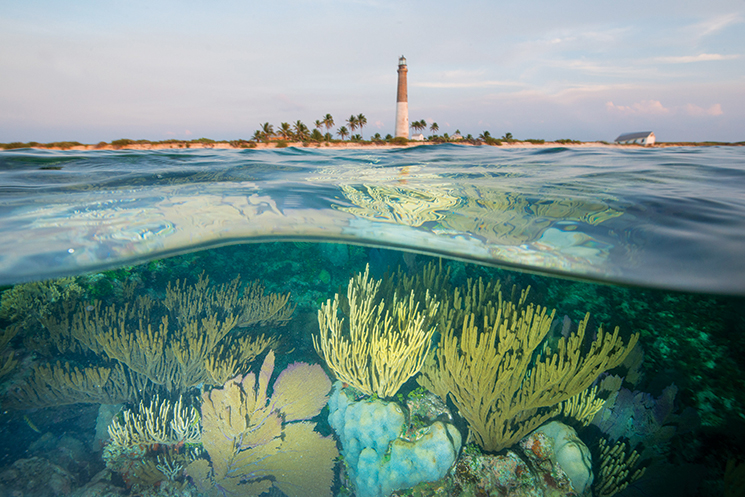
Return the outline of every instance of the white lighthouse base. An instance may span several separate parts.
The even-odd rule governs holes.
[[[396,116],[395,137],[403,137],[408,138],[409,134],[408,104],[408,102],[397,102],[396,109]]]

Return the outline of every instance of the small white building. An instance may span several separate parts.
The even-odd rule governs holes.
[[[419,133],[419,134],[412,135],[409,139],[412,141],[425,141],[425,138],[423,134]]]
[[[463,137],[460,133],[456,131],[451,137],[450,135],[450,140],[455,141],[464,139],[463,138]]]
[[[654,144],[656,140],[654,133],[650,131],[642,132],[629,133],[623,134],[616,138],[614,142],[621,144],[639,144],[645,146],[650,146]]]

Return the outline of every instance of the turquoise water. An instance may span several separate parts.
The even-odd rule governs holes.
[[[120,448],[106,429],[150,405],[179,400],[202,416],[189,424],[211,432],[206,395],[221,391],[227,377],[210,376],[213,369],[234,364],[231,375],[259,374],[271,348],[275,359],[267,396],[282,390],[278,378],[339,376],[312,342],[319,339],[319,315],[337,294],[345,323],[352,319],[345,300],[350,279],[368,270],[371,278],[396,283],[395,270],[414,278],[437,266],[444,277],[427,288],[443,306],[458,291],[467,292],[469,281],[498,282],[507,303],[528,289],[527,302],[557,311],[541,347],[525,355],[533,366],[579,329],[586,313],[590,315],[581,353],[590,355],[590,342],[618,325],[621,345],[639,333],[638,345],[623,364],[599,376],[594,385],[614,373],[620,385],[599,395],[607,403],[587,427],[568,415],[551,416],[575,427],[591,454],[595,483],[587,491],[602,496],[599,441],[624,442],[641,456],[629,473],[646,467],[644,474],[614,495],[738,495],[737,469],[725,483],[725,467],[745,461],[745,149],[738,147],[685,148],[507,148],[442,145],[388,150],[283,149],[61,152],[22,150],[0,152],[0,285],[0,394],[0,495],[70,495],[90,484],[89,492],[129,492],[133,495],[223,495],[200,479],[199,464],[211,465],[214,484],[220,457],[207,438],[195,444],[169,438]],[[314,424],[313,459],[340,449],[347,465],[310,469],[316,478],[303,490],[281,471],[242,476],[241,495],[351,495],[362,469],[329,411],[310,411],[295,419]],[[223,324],[249,303],[230,303],[230,284],[253,304],[269,296],[289,299],[261,319],[239,318],[203,355],[212,365],[180,355],[210,333],[209,318]],[[480,448],[458,452],[457,471],[416,495],[474,494],[462,473],[467,461],[477,480],[490,480],[470,460]],[[422,373],[403,383],[393,396],[361,397],[371,407],[384,400],[412,413]],[[460,433],[466,442],[472,422],[452,393],[435,413]],[[433,344],[446,340],[448,325],[459,338],[462,325],[437,321]],[[293,439],[292,414],[281,411],[281,446]],[[118,335],[137,342],[126,355],[102,337]],[[107,377],[69,382],[77,371],[107,370]],[[135,309],[131,317],[104,318],[107,309]],[[251,353],[252,341],[263,335],[273,341]],[[488,454],[522,450],[498,444]],[[419,288],[416,298],[420,309],[428,304]],[[188,313],[183,307],[201,301]]]

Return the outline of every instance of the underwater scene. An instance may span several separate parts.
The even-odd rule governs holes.
[[[0,153],[0,496],[360,496],[745,496],[745,154],[740,147],[510,149],[445,145],[383,150],[326,150],[318,149],[53,152],[25,149]]]

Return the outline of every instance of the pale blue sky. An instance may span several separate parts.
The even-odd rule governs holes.
[[[339,126],[352,114],[364,113],[369,121],[363,135],[394,132],[397,58],[403,54],[408,59],[410,120],[437,121],[441,132],[512,134],[519,138],[611,140],[623,132],[653,130],[660,141],[700,140],[745,141],[745,1],[737,0],[612,2],[603,0],[502,2],[488,1],[286,0],[282,2],[224,1],[0,1],[0,142],[76,140],[89,143],[126,137],[135,139],[200,138],[226,139],[249,138],[261,123],[302,120],[308,125],[330,112]]]

